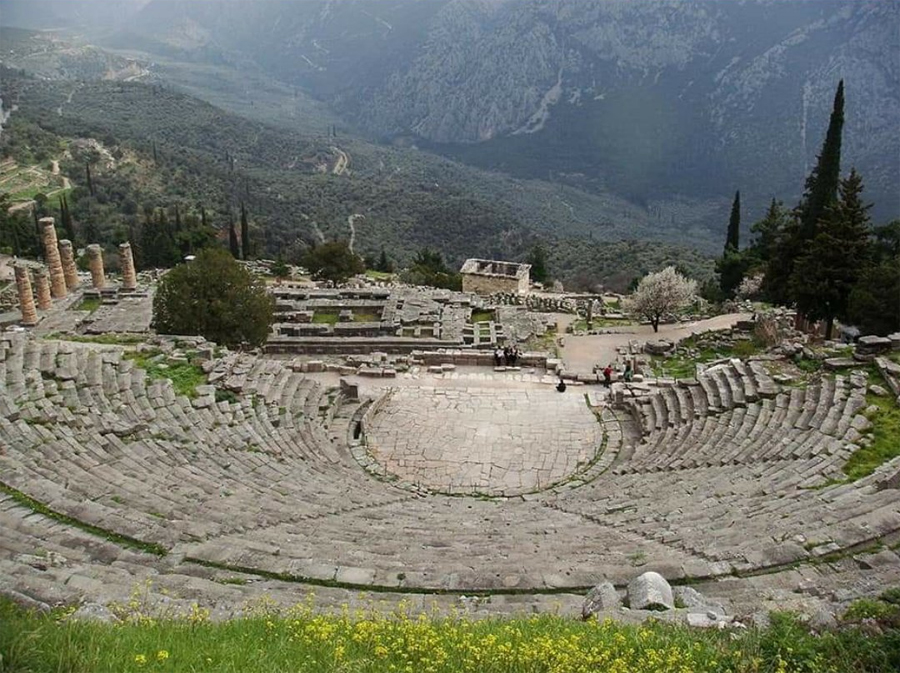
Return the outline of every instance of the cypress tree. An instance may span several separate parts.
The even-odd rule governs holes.
[[[204,230],[207,229],[208,225],[207,220],[205,208],[201,205],[201,223]]]
[[[872,206],[863,203],[861,195],[864,188],[861,178],[854,168],[847,178],[841,181],[839,188],[840,199],[828,207],[818,226],[818,233],[806,247],[804,254],[797,261],[791,288],[799,309],[810,319],[826,321],[826,338],[831,339],[835,319],[844,319],[847,315],[850,294],[865,269],[869,251],[869,210]]]
[[[247,260],[250,255],[250,249],[249,226],[245,204],[241,201],[241,245],[242,259]]]
[[[76,239],[73,221],[72,219],[70,210],[67,202],[67,198],[63,195],[59,200],[60,205],[61,223],[67,238],[72,242],[73,246],[76,245]]]
[[[89,193],[91,196],[95,196],[95,191],[94,186],[92,181],[92,177],[89,163],[86,163],[85,167],[86,175],[86,182]]]
[[[771,301],[785,305],[797,300],[796,292],[802,285],[802,279],[795,274],[795,266],[800,257],[809,251],[810,244],[816,235],[819,223],[826,211],[837,199],[840,182],[840,167],[842,132],[844,120],[844,85],[841,79],[836,92],[826,137],[814,168],[806,180],[804,194],[793,214],[792,222],[786,223],[777,239],[777,246],[773,249],[766,272],[764,290]]]
[[[237,235],[235,231],[234,221],[232,216],[229,223],[229,245],[230,251],[235,260],[240,259],[240,249]]]
[[[735,195],[732,208],[727,233],[725,248],[726,253],[730,250],[739,251],[740,223],[740,191],[738,190]]]
[[[548,273],[546,259],[546,252],[542,245],[538,242],[532,249],[528,258],[527,263],[531,265],[530,276],[531,280],[538,283],[547,283],[549,274]]]
[[[730,216],[723,256],[716,264],[716,269],[720,277],[720,289],[725,299],[733,298],[743,278],[747,264],[746,257],[739,251],[740,233],[740,193],[738,190],[735,195]]]
[[[782,202],[773,198],[764,218],[751,226],[751,232],[756,236],[751,244],[750,251],[755,260],[764,263],[769,263],[774,253],[779,235],[786,225],[788,214],[785,210]]]
[[[840,170],[842,135],[844,120],[844,84],[842,79],[839,83],[834,99],[833,107],[825,140],[816,165],[806,181],[804,196],[798,208],[798,214],[801,225],[801,235],[804,241],[809,241],[815,236],[819,221],[825,213],[827,208],[837,200],[840,182]]]
[[[174,230],[176,233],[182,231],[182,225],[179,206],[176,204],[174,208]]]

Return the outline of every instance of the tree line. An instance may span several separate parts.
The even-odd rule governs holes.
[[[841,178],[841,152],[845,97],[842,79],[835,94],[826,136],[814,167],[806,180],[803,196],[793,209],[786,208],[783,202],[773,199],[764,217],[752,225],[753,240],[745,249],[740,248],[740,192],[735,193],[723,254],[717,264],[720,298],[755,295],[774,304],[794,307],[807,321],[824,321],[826,338],[832,338],[836,321],[856,325],[863,333],[886,334],[900,329],[900,219],[883,226],[872,226],[869,214],[871,204],[865,203],[863,178],[853,167],[845,177]]]

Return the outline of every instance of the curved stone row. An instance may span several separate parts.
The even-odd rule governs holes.
[[[779,390],[762,371],[754,371],[739,361],[732,361],[700,373],[696,381],[684,381],[661,388],[658,393],[628,400],[625,405],[643,434],[630,460],[613,468],[616,474],[732,464],[756,464],[768,461],[821,457],[811,477],[820,481],[837,476],[847,457],[858,448],[855,444],[866,421],[857,415],[865,406],[865,379],[858,378],[851,382],[845,377],[826,378],[805,388]]]
[[[601,577],[624,584],[638,568],[662,572],[669,579],[706,577],[771,568],[863,544],[900,529],[900,506],[895,488],[884,488],[884,476],[898,461],[853,484],[810,489],[839,468],[863,426],[859,413],[864,381],[839,377],[808,389],[777,389],[755,363],[730,362],[700,374],[697,383],[670,387],[628,403],[633,411],[617,418],[607,409],[602,416],[611,456],[577,482],[539,494],[494,500],[418,495],[376,479],[360,469],[349,448],[364,405],[343,402],[336,393],[278,361],[231,353],[208,368],[218,389],[234,392],[217,400],[214,386],[200,386],[194,399],[178,396],[168,380],[153,380],[118,348],[0,334],[0,481],[70,518],[165,548],[172,557],[227,568],[270,572],[317,583],[427,590],[541,591],[592,586]],[[41,530],[51,548],[72,535],[91,537],[60,522]],[[7,563],[27,545],[27,536],[1,552],[0,561]],[[627,427],[641,428],[634,439]]]

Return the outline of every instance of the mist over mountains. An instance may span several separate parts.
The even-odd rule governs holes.
[[[822,141],[835,85],[843,77],[847,91],[847,121],[844,133],[843,169],[855,166],[864,177],[876,221],[900,215],[900,3],[877,0],[577,0],[205,0],[185,2],[135,0],[121,3],[106,21],[108,45],[201,62],[251,64],[325,102],[348,126],[369,138],[431,150],[468,163],[521,177],[557,181],[592,193],[611,192],[647,209],[662,227],[723,229],[732,192],[741,188],[750,218],[757,217],[773,196],[795,202]],[[99,3],[65,3],[84,17]]]

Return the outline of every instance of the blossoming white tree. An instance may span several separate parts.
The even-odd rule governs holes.
[[[689,306],[696,298],[697,283],[679,274],[674,267],[670,266],[659,272],[649,274],[642,279],[634,293],[628,298],[626,306],[633,312],[650,321],[655,333],[658,331],[660,321],[664,316],[675,313]]]

